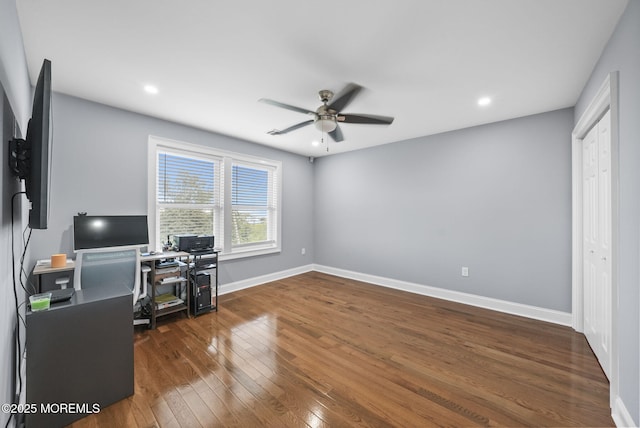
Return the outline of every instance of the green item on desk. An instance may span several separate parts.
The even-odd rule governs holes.
[[[50,308],[51,292],[47,293],[44,293],[33,295],[29,297],[30,301],[31,307],[32,312],[47,310]]]

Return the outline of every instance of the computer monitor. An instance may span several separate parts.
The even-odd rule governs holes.
[[[98,248],[140,245],[141,246],[149,244],[148,223],[146,215],[91,216],[85,215],[74,216],[74,251]]]

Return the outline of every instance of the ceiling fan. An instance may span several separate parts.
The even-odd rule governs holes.
[[[338,123],[371,124],[388,125],[392,123],[394,119],[393,117],[358,114],[343,114],[342,111],[360,91],[362,87],[354,83],[350,83],[334,98],[334,93],[329,90],[323,90],[319,91],[319,97],[323,104],[314,111],[308,110],[269,99],[263,98],[259,100],[261,102],[312,116],[313,118],[289,127],[283,130],[274,130],[267,132],[272,135],[281,135],[314,123],[317,129],[324,133],[328,133],[335,142],[340,142],[344,140],[343,135]]]

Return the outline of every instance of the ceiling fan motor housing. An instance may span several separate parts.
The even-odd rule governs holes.
[[[319,91],[319,97],[322,102],[326,104],[327,103],[332,99],[334,94],[332,91],[328,90],[323,90]]]

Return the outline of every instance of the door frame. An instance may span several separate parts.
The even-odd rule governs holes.
[[[618,90],[619,80],[618,72],[614,71],[608,74],[598,91],[576,124],[572,132],[572,327],[579,332],[584,332],[583,287],[583,232],[582,211],[583,207],[582,164],[582,142],[587,133],[610,108],[611,114],[611,233],[612,258],[611,263],[611,345],[610,390],[610,406],[613,410],[618,396],[618,339],[617,319],[618,287],[619,203],[619,98]]]

